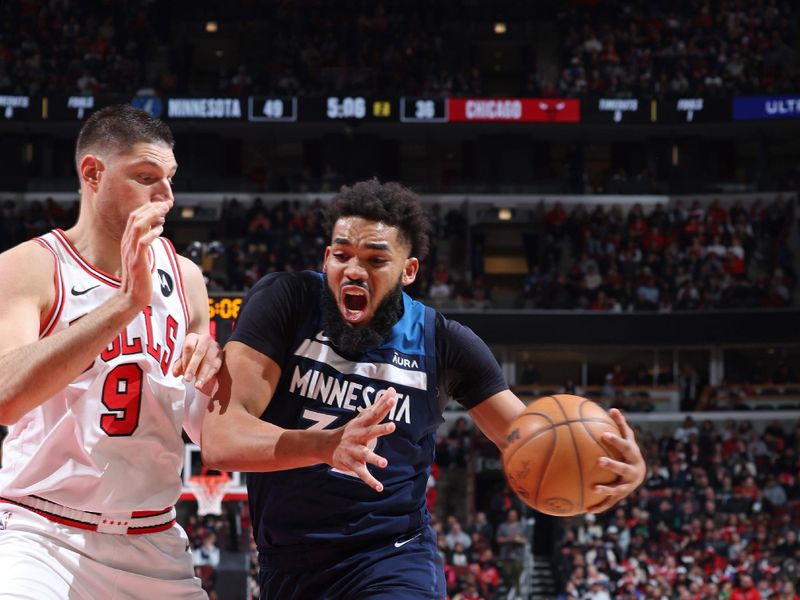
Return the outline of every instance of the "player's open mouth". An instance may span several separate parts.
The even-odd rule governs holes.
[[[357,324],[366,319],[366,310],[369,298],[367,292],[362,288],[355,286],[347,286],[343,288],[341,293],[342,301],[341,311],[343,316],[348,323]]]

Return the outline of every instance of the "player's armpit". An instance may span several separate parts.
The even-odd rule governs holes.
[[[189,314],[189,325],[188,330],[199,335],[209,335],[209,325],[208,294],[201,270],[195,263],[183,256],[178,256],[179,268],[183,280]]]
[[[189,332],[179,357],[173,367],[173,374],[177,376],[183,375],[187,383],[194,382],[196,388],[209,395],[214,394],[218,372],[221,366],[221,350],[217,342],[209,334],[208,296],[202,274],[198,266],[184,257],[178,256],[179,266],[184,285],[189,314]]]

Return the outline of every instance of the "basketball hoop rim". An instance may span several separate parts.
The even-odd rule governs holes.
[[[201,474],[190,476],[187,481],[187,486],[193,493],[198,504],[198,515],[213,514],[221,514],[221,503],[224,497],[226,489],[232,484],[232,477],[226,472],[219,472],[221,473],[211,475],[207,474]]]
[[[232,479],[228,473],[222,472],[223,473],[212,475],[203,474],[190,476],[187,481],[189,488],[194,484],[205,489],[209,494],[213,494],[222,488],[224,488],[231,483]]]
[[[220,483],[230,481],[232,480],[231,476],[226,472],[221,472],[217,474],[198,474],[189,476],[187,480],[189,482],[197,482],[202,483],[206,481],[219,481]]]

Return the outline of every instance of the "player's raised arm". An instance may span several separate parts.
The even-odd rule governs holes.
[[[0,255],[0,330],[4,331],[0,339],[0,423],[9,425],[67,385],[81,373],[125,325],[130,322],[152,297],[152,286],[147,248],[161,232],[164,218],[173,202],[149,203],[134,211],[128,220],[122,242],[122,278],[120,290],[113,298],[66,329],[39,340],[42,329],[60,300],[54,257],[50,250],[35,241],[29,241]]]

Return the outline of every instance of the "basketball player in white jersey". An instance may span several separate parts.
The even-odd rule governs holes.
[[[170,183],[177,168],[170,129],[143,111],[124,104],[100,110],[87,119],[77,141],[76,160],[81,192],[80,215],[76,224],[66,231],[56,230],[0,254],[0,423],[9,425],[0,472],[0,598],[51,600],[150,599],[207,598],[194,574],[186,535],[176,523],[174,506],[181,489],[180,473],[183,459],[182,425],[198,443],[198,431],[207,403],[201,392],[211,393],[221,361],[219,346],[209,337],[207,295],[201,272],[190,260],[177,256],[169,241],[160,237],[166,215],[174,202]]]

